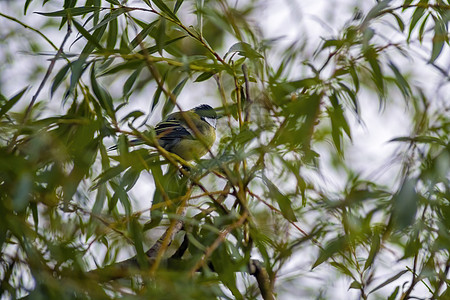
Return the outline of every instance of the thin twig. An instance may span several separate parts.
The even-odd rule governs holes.
[[[49,39],[43,33],[36,29],[26,24],[15,18],[4,14],[0,12],[0,16],[15,22],[19,24],[25,28],[33,31],[39,35],[43,38],[56,50],[58,50],[58,47]]]
[[[35,100],[36,102],[38,96],[43,88],[53,69],[55,64],[59,57],[63,52],[63,50],[64,46],[70,35],[72,31],[70,21],[68,18],[67,23],[67,32],[62,42],[60,47],[57,52],[54,58],[50,60],[50,64],[44,77],[41,83],[28,106],[24,116],[23,123],[26,123],[30,115],[32,107],[34,106]]]
[[[246,64],[242,64],[242,69],[244,77],[246,102],[245,105],[245,112],[244,121],[246,124],[249,120],[250,116],[250,110],[252,102],[253,102],[251,97],[250,94],[250,87]]]

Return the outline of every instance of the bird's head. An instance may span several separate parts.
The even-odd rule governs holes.
[[[200,118],[204,121],[208,123],[213,127],[216,128],[216,125],[218,117],[216,111],[209,105],[205,104],[201,104],[193,109],[193,112],[200,116]]]

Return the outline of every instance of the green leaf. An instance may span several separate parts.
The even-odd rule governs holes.
[[[167,49],[167,47],[165,47],[175,42],[186,37],[187,36],[182,36],[168,40],[164,40],[160,42],[163,44],[153,46],[139,51],[140,54],[149,55],[155,53],[159,51],[159,49]]]
[[[367,14],[361,25],[363,27],[367,27],[371,20],[372,20],[378,17],[383,14],[383,12],[387,7],[388,9],[389,3],[393,0],[381,0],[383,1],[378,1],[378,2]]]
[[[162,18],[160,18],[159,21],[159,26],[157,27],[155,39],[156,43],[156,46],[160,55],[162,55],[162,51],[164,48],[165,41],[167,40],[166,29],[166,19]]]
[[[125,170],[128,168],[124,166],[119,164],[119,165],[112,167],[106,170],[98,176],[95,180],[95,185],[91,188],[92,190],[97,188],[101,185],[105,183],[113,178],[117,176]]]
[[[351,101],[352,102],[355,113],[359,114],[360,112],[358,100],[356,96],[356,92],[354,91],[345,84],[342,82],[337,83],[342,87],[342,91],[346,93]]]
[[[335,262],[333,261],[329,264],[336,268],[341,272],[346,275],[356,280],[355,276],[354,276],[348,268],[348,267],[341,263]]]
[[[153,96],[152,102],[151,105],[151,111],[152,113],[154,109],[158,103],[163,90],[162,87],[165,83],[167,76],[168,73],[166,72],[163,76],[161,80],[161,85],[158,85],[158,86]]]
[[[375,232],[372,236],[372,242],[370,250],[369,255],[364,266],[364,270],[368,269],[373,263],[374,260],[380,248],[381,242],[380,236],[376,233]]]
[[[162,219],[162,212],[165,206],[161,204],[165,202],[164,195],[166,192],[164,189],[165,182],[163,173],[160,166],[152,165],[154,166],[150,166],[151,171],[155,184],[155,189],[151,208],[150,213],[150,222],[146,224],[145,229],[150,229],[155,227],[159,225]]]
[[[290,198],[283,194],[273,182],[271,181],[270,181],[263,173],[262,178],[267,188],[271,200],[277,202],[281,212],[284,217],[290,221],[294,222],[297,221],[295,214],[291,206],[292,202],[291,202]]]
[[[319,256],[313,265],[312,268],[313,269],[321,264],[334,255],[338,252],[344,250],[347,246],[347,239],[345,236],[341,236],[337,238],[328,243],[324,248],[320,250]]]
[[[414,137],[398,137],[390,140],[389,142],[410,142],[421,143],[425,143],[434,144],[432,143],[438,144],[444,146],[446,146],[446,143],[442,140],[438,138],[429,136],[418,136]]]
[[[419,29],[418,38],[420,42],[421,43],[422,43],[425,30],[426,26],[428,20],[430,15],[427,15],[423,20]]]
[[[32,0],[26,0],[24,7],[24,15],[26,15],[27,11],[28,8],[30,3],[31,3]]]
[[[120,185],[125,188],[123,189],[127,192],[131,190],[134,186],[139,178],[141,173],[141,170],[137,170],[133,168],[129,168],[122,177],[121,180]]]
[[[404,274],[408,272],[408,270],[404,270],[399,272],[398,273],[386,280],[382,283],[369,292],[369,294],[370,294],[378,290],[394,281],[401,277]]]
[[[144,64],[143,61],[139,60],[131,60],[127,61],[123,62],[125,63],[118,64],[112,67],[99,75],[100,76],[111,75],[119,72],[125,70],[135,70],[138,68],[143,67]]]
[[[108,92],[103,87],[98,84],[97,80],[97,76],[95,70],[95,63],[92,64],[91,73],[91,81],[92,89],[99,102],[101,106],[107,113],[112,119],[115,119],[115,116],[113,103],[112,98]]]
[[[69,63],[59,70],[57,74],[56,74],[51,87],[51,95],[52,97],[54,93],[59,86],[62,82],[66,76],[71,66],[71,63]]]
[[[178,96],[181,92],[187,82],[187,81],[189,78],[190,77],[186,77],[181,81],[180,81],[174,89],[173,91],[173,95]]]
[[[427,2],[427,0],[421,0],[418,5],[413,14],[410,21],[409,31],[407,39],[408,43],[409,42],[412,32],[414,28],[417,24],[418,22],[423,16],[426,8],[423,6],[426,6]]]
[[[118,21],[116,17],[109,22],[109,31],[108,31],[106,47],[108,49],[114,49],[117,41],[118,33]]]
[[[232,53],[237,53],[242,56],[250,58],[263,58],[263,56],[253,49],[251,45],[247,43],[243,42],[239,42],[232,45],[225,55],[225,57],[228,55]]]
[[[30,193],[33,187],[33,178],[30,173],[25,173],[20,175],[19,179],[15,188],[13,203],[13,209],[17,212],[22,212],[28,206],[30,199]]]
[[[445,42],[448,42],[448,33],[446,29],[446,23],[440,19],[433,16],[434,22],[435,20],[434,35],[432,41],[433,43],[431,56],[430,61],[430,63],[432,63],[438,58],[442,51]]]
[[[358,281],[354,281],[350,284],[349,289],[358,289],[358,290],[362,288],[362,287],[361,283],[357,282]]]
[[[124,117],[121,119],[121,123],[122,122],[128,121],[129,118],[133,118],[134,119],[130,122],[132,123],[138,118],[144,115],[145,115],[142,111],[136,110],[129,113]]]
[[[63,10],[51,12],[36,12],[36,14],[38,14],[43,15],[49,17],[67,17],[71,16],[71,17],[79,15],[83,15],[97,10],[99,8],[93,7],[76,7],[74,8],[68,8]]]
[[[96,30],[107,25],[109,23],[113,22],[113,21],[117,22],[117,18],[122,14],[126,13],[129,10],[126,8],[122,7],[117,9],[112,10],[112,12],[105,15],[101,22],[96,25],[92,28],[88,30],[90,32],[94,30]]]
[[[395,18],[399,27],[400,30],[403,34],[404,28],[405,30],[405,25],[403,21],[399,15],[393,12],[390,12]]]
[[[131,216],[132,211],[130,199],[129,199],[128,195],[122,186],[117,184],[113,181],[110,181],[109,183],[114,191],[115,192],[113,196],[113,198],[118,198],[118,199],[124,208],[126,216]]]
[[[139,68],[133,72],[126,81],[123,87],[123,89],[122,93],[124,98],[128,98],[129,95],[131,90],[139,75],[142,70],[142,68]]]
[[[72,22],[75,26],[81,35],[85,37],[88,41],[89,42],[94,45],[94,46],[100,50],[104,49],[103,48],[99,43],[99,41],[87,31],[84,27],[74,20],[72,20]],[[88,44],[89,46],[89,43]]]
[[[181,6],[184,1],[185,0],[177,0],[177,1],[174,7],[174,13],[178,13],[177,12]]]
[[[384,80],[381,68],[378,59],[378,55],[375,49],[371,47],[365,51],[364,55],[366,59],[369,63],[373,72],[372,74],[373,76],[373,80],[378,90],[381,94],[384,94]]]
[[[397,295],[399,291],[399,288],[401,287],[397,286],[393,293],[386,299],[389,300],[395,300]]]
[[[28,86],[21,91],[6,102],[0,109],[0,118],[10,110],[20,99],[28,88]]]
[[[93,208],[92,207],[92,212],[94,215],[98,215],[102,212],[106,198],[106,193],[107,189],[105,185],[100,185],[97,191],[96,197]]]
[[[147,257],[143,248],[144,238],[143,229],[138,219],[139,218],[133,217],[129,223],[129,228],[131,239],[133,240],[134,246],[136,250],[136,257],[140,267],[144,269],[148,267]]]
[[[172,12],[168,6],[161,0],[152,0],[153,3],[163,12],[168,16],[175,21],[180,22],[176,15]]]
[[[136,36],[131,42],[131,50],[135,48],[141,43],[142,43],[147,36],[153,28],[157,23],[159,21],[154,21],[149,24],[139,32]]]
[[[119,1],[117,0],[105,0],[108,2],[114,5],[116,5],[120,6],[121,5]]]
[[[404,96],[407,97],[411,94],[411,89],[408,82],[407,81],[400,72],[396,65],[391,61],[389,61],[388,66],[390,67],[394,74],[396,78],[396,84]]]
[[[201,82],[206,80],[213,76],[216,73],[212,72],[204,72],[198,76],[195,80],[194,82]]]
[[[418,196],[415,190],[415,187],[417,180],[413,178],[408,178],[403,184],[400,190],[393,198],[392,202],[393,208],[392,215],[393,221],[396,227],[400,230],[404,229],[414,223],[418,207]]]

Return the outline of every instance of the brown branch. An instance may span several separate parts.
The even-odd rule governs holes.
[[[166,231],[150,249],[145,254],[150,258],[155,258],[154,262],[150,269],[150,274],[153,276],[157,269],[167,248],[172,242],[176,234],[183,228],[184,223],[181,219],[173,219],[169,227]],[[186,212],[186,205],[189,199],[190,194],[192,190],[191,188],[186,195],[176,213],[179,216],[184,216]]]
[[[262,265],[260,261],[253,259],[249,263],[248,267],[250,275],[252,275],[256,278],[259,289],[264,300],[271,300],[275,299],[273,293],[273,283],[271,283],[269,275],[266,270]]]

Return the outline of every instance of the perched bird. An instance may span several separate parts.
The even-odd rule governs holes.
[[[210,106],[206,104],[202,104],[188,111],[181,112],[177,112],[170,114],[162,121],[155,126],[156,137],[159,145],[169,152],[174,153],[186,161],[189,161],[200,158],[207,153],[212,146],[216,138],[215,129],[218,116],[214,109]],[[142,144],[143,142],[139,139],[130,141],[132,145]],[[118,148],[113,145],[112,149]]]

